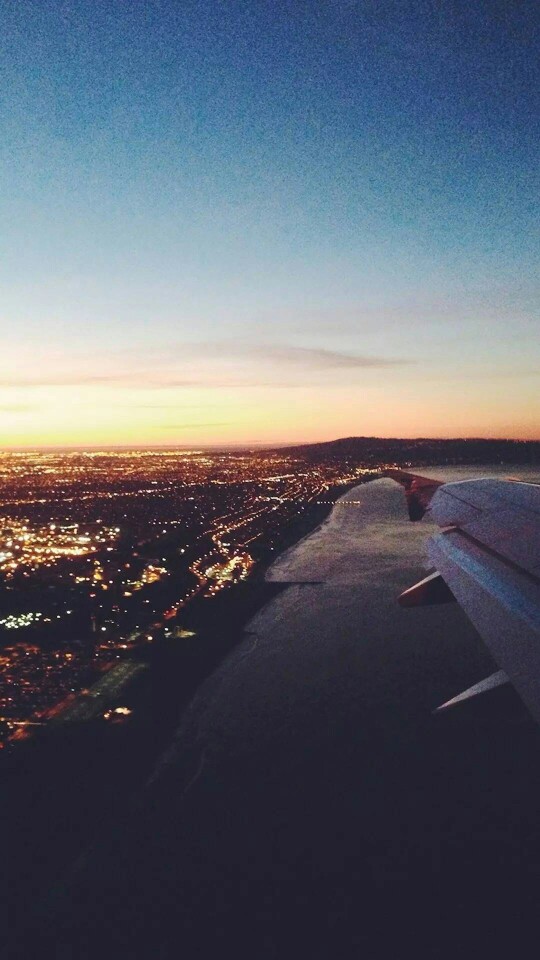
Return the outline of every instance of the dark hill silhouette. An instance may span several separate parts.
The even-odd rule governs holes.
[[[429,464],[520,463],[533,464],[540,463],[540,441],[504,439],[458,438],[453,439],[409,438],[347,437],[331,441],[290,446],[279,448],[280,455],[289,454],[313,462],[324,460],[338,460],[366,464],[387,463],[425,465]]]

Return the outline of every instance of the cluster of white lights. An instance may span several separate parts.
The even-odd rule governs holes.
[[[42,617],[42,613],[38,612],[34,613],[30,612],[17,615],[9,615],[0,621],[0,625],[8,629],[17,629],[31,626],[37,622]]]

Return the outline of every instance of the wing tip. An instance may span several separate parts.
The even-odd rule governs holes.
[[[383,472],[383,475],[398,482],[404,488],[410,521],[417,522],[423,518],[436,491],[445,482],[406,472],[398,468],[389,468]]]

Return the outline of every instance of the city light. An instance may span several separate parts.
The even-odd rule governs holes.
[[[272,556],[286,527],[306,516],[306,509],[328,510],[343,487],[374,474],[372,467],[333,462],[309,464],[283,452],[212,453],[195,450],[138,450],[0,453],[0,478],[4,497],[0,513],[0,585],[4,596],[0,632],[0,744],[24,738],[51,720],[72,715],[73,701],[111,669],[117,670],[133,651],[165,638],[189,640],[196,634],[180,622],[184,612],[195,604],[213,602],[247,581],[255,567]],[[9,643],[15,631],[23,638],[18,644]]]

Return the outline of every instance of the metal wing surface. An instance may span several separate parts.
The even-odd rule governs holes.
[[[491,479],[478,479],[438,485],[433,491],[427,509],[430,516],[443,530],[428,541],[428,556],[441,576],[430,578],[435,586],[425,581],[405,592],[400,601],[406,606],[455,598],[464,609],[502,670],[491,678],[449,702],[454,703],[503,682],[506,674],[534,718],[540,723],[540,486],[518,481]],[[441,577],[446,586],[446,596],[441,589]]]

